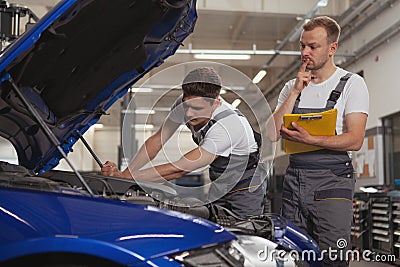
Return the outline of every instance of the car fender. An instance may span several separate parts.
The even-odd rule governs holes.
[[[131,265],[145,261],[144,257],[134,252],[110,243],[100,241],[91,239],[80,238],[72,235],[61,235],[52,237],[32,239],[13,243],[2,247],[2,250],[0,254],[0,262],[2,262],[23,257],[46,253],[74,253],[93,256],[115,262],[122,265]]]

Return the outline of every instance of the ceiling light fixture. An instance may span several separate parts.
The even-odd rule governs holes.
[[[320,0],[317,4],[318,7],[326,7],[328,4],[328,0]]]
[[[213,54],[220,55],[220,54],[227,55],[272,55],[276,54],[276,50],[259,50],[255,49],[249,50],[236,50],[216,49],[183,49],[181,48],[176,51],[176,55],[177,54],[207,54],[215,55]]]
[[[148,93],[153,92],[153,89],[152,88],[138,87],[132,87],[131,89],[130,87],[130,92],[135,93]]]
[[[297,56],[301,54],[299,50],[293,51],[295,50],[240,50],[208,49],[178,49],[175,54],[185,54],[202,55],[206,56],[207,55],[246,55],[253,56],[253,55],[257,56],[262,55],[260,56],[267,55],[278,55],[293,56]],[[353,53],[336,53],[335,56],[348,57],[353,57],[356,55]],[[302,29],[300,24],[299,29],[299,33],[296,33],[299,37]],[[156,90],[158,88],[152,87]],[[294,40],[298,42],[298,39]]]
[[[254,84],[257,84],[258,83],[266,76],[267,72],[266,70],[260,70],[257,74],[253,79],[254,80],[252,80]]]
[[[250,60],[251,58],[251,56],[250,55],[242,54],[194,54],[194,58],[197,59],[202,59],[221,60]]]
[[[135,109],[135,112],[133,113],[140,115],[151,115],[155,114],[155,111],[154,110],[146,109]]]
[[[239,99],[235,99],[232,103],[231,105],[235,108],[236,108],[241,104],[241,100]]]
[[[154,129],[154,125],[152,124],[135,124],[134,127],[136,130],[150,130]]]

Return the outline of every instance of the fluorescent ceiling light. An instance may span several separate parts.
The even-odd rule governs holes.
[[[135,93],[148,93],[153,92],[153,89],[152,88],[132,87],[131,89],[130,87],[130,92]]]
[[[104,128],[104,125],[99,123],[95,124],[94,125],[94,129],[99,129]]]
[[[253,79],[253,83],[257,84],[258,83],[264,78],[267,73],[266,70],[260,70],[257,74]]]
[[[251,57],[250,55],[242,54],[244,55],[236,54],[194,54],[194,58],[197,59],[204,59],[223,60],[247,60],[251,59]]]
[[[240,105],[241,101],[240,99],[235,99],[232,103],[231,105],[235,108],[236,108]]]
[[[135,129],[140,130],[149,130],[154,129],[154,125],[152,124],[135,124],[134,127]]]
[[[244,86],[226,86],[227,89],[233,91],[241,91],[246,90],[246,87]]]
[[[155,114],[155,111],[154,110],[144,109],[135,109],[135,114],[144,115],[150,115]]]
[[[181,49],[181,48],[176,51],[176,54],[208,54],[212,55],[216,54],[218,55],[222,54],[227,55],[272,55],[276,54],[276,50],[235,50],[215,49]]]
[[[328,0],[320,0],[317,4],[318,7],[326,7],[328,4]]]
[[[152,109],[158,112],[169,112],[171,111],[171,107],[155,107]]]
[[[219,55],[221,54],[232,55],[274,55],[296,56],[301,54],[299,50],[294,51],[288,50],[222,50],[224,49],[219,50],[203,49],[178,49],[175,54],[192,54],[196,55],[199,54],[210,55],[214,55],[216,54]],[[339,53],[339,52],[334,55],[338,56],[349,57],[353,57],[356,55],[353,53]],[[301,25],[298,29],[297,37],[292,39],[297,42],[302,30]],[[158,88],[151,86],[155,89]]]

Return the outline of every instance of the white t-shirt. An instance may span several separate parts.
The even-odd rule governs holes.
[[[234,114],[221,119],[220,119],[210,127],[204,137],[200,142],[199,146],[209,152],[213,154],[226,157],[231,154],[238,155],[247,155],[257,150],[257,144],[254,138],[253,130],[245,117]],[[175,108],[182,103],[182,95],[176,101],[171,110],[171,111],[167,118],[176,123],[186,124],[183,109],[179,108]],[[221,98],[221,104],[213,113],[211,119],[214,119],[216,115],[227,109],[235,110],[232,106]],[[200,131],[204,129],[207,125],[195,133],[193,127],[189,127],[192,133],[197,137],[201,136]]]
[[[369,110],[369,95],[367,87],[363,78],[357,74],[353,74],[347,82],[342,93],[335,106],[338,110],[336,129],[337,135],[346,132],[345,125],[345,115],[356,112],[368,114]],[[310,82],[308,86],[303,89],[300,99],[299,108],[324,108],[331,93],[336,87],[339,82],[341,77],[345,76],[347,72],[341,68],[337,68],[333,75],[324,82],[317,84]],[[283,104],[295,82],[295,78],[286,83],[279,96],[276,110]]]

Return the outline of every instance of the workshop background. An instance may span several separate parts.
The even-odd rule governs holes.
[[[327,15],[335,18],[343,28],[335,61],[337,65],[364,77],[370,93],[370,111],[363,147],[352,155],[355,164],[357,181],[355,206],[356,218],[354,228],[355,246],[395,255],[400,260],[400,196],[396,190],[400,185],[400,87],[398,81],[400,54],[400,5],[399,0],[204,0],[198,0],[198,20],[193,34],[186,39],[180,49],[161,66],[153,70],[138,82],[128,95],[114,104],[95,126],[85,133],[85,138],[102,161],[110,160],[118,163],[121,168],[125,167],[130,158],[145,140],[160,127],[176,97],[180,94],[180,90],[168,90],[177,85],[169,83],[168,76],[162,82],[152,83],[152,76],[169,67],[190,61],[205,60],[222,63],[237,69],[252,79],[261,71],[265,76],[257,84],[273,111],[276,105],[278,95],[285,81],[295,77],[299,67],[299,39],[302,26],[307,19],[321,15]],[[273,212],[279,212],[282,179],[288,162],[288,156],[284,154],[281,143],[277,142],[270,155],[264,155],[264,160],[273,164],[269,174],[269,209]],[[179,141],[179,150],[171,149],[168,155],[163,153],[156,158],[155,164],[179,157],[182,153],[194,147],[189,131],[183,129],[167,144],[174,148]],[[99,171],[99,167],[82,144],[78,142],[69,158],[80,171]],[[17,0],[8,2],[28,6],[39,18],[57,4],[58,0]],[[121,140],[121,128],[124,115],[132,116],[132,143],[126,153],[122,153]],[[232,104],[235,100],[241,112],[250,115],[252,107],[240,103],[237,91],[246,89],[233,87],[223,93],[223,98]],[[0,160],[18,163],[16,153],[6,139],[0,139]],[[200,182],[208,177],[205,171],[200,171],[195,177]],[[57,169],[69,169],[63,160]],[[182,78],[187,70],[183,69],[175,74]],[[134,100],[134,109],[127,105]],[[21,34],[25,29],[25,24],[21,24]]]

